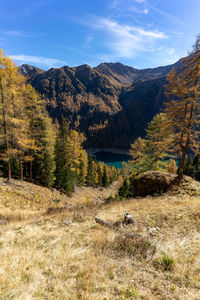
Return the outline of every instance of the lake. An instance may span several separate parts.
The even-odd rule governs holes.
[[[120,150],[118,149],[106,150],[95,149],[95,151],[93,150],[87,151],[90,152],[92,155],[94,159],[95,157],[98,162],[100,161],[103,162],[108,165],[113,166],[119,169],[123,168],[122,167],[122,163],[127,161],[130,160],[130,157],[127,150]]]

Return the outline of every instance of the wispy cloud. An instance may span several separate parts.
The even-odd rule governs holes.
[[[148,2],[146,2],[147,7],[151,10],[152,10],[163,17],[164,17],[167,22],[177,25],[185,26],[184,22],[178,17],[177,17],[166,12],[160,9],[155,6],[152,5]]]
[[[112,51],[111,56],[115,55],[116,57],[123,58],[127,58],[134,57],[138,51],[148,51],[150,44],[159,39],[166,39],[168,35],[158,30],[145,30],[144,28],[122,24],[121,24],[116,21],[109,19],[96,17],[91,24],[87,24],[98,30],[102,30],[108,36],[106,41],[106,35],[104,41],[110,49]]]
[[[139,14],[146,14],[146,16],[149,12],[149,9],[145,8],[146,9],[139,9],[135,6],[131,6],[129,9],[129,12],[135,12]]]
[[[133,0],[137,3],[144,3],[146,1],[144,0]]]
[[[19,54],[21,55],[10,55],[10,56],[14,61],[19,62],[22,64],[25,63],[33,64],[37,66],[41,66],[49,68],[56,67],[60,67],[67,64],[66,63],[65,61],[64,61],[52,58],[48,58],[39,56],[34,56]]]
[[[41,1],[42,0],[38,1],[28,1],[27,0],[25,9],[21,12],[26,16],[29,16],[33,14],[37,11],[43,7],[47,6],[52,3],[52,0],[45,0]]]
[[[91,44],[94,38],[92,37],[94,36],[89,35],[89,37],[88,35],[85,41],[84,46],[86,48],[91,48]]]
[[[149,14],[149,12],[155,12],[153,13],[160,17],[158,21],[164,22],[163,21],[163,20],[166,22],[171,23],[176,25],[185,26],[184,22],[178,17],[158,8],[157,5],[160,1],[157,2],[157,4],[152,4],[150,3],[154,1],[148,0],[113,0],[113,1],[110,8],[113,9],[120,11],[120,15],[127,14],[131,12],[134,12],[140,14]]]
[[[21,32],[17,30],[10,30],[8,31],[0,31],[0,33],[1,33],[5,35],[16,37],[29,37],[30,35],[26,33]]]
[[[146,4],[146,1],[144,0],[113,0],[112,5],[111,3],[110,9],[114,9],[119,11],[120,13],[120,15],[126,14],[128,12],[134,12],[138,14],[147,14],[149,13],[149,9],[148,8],[145,4]]]

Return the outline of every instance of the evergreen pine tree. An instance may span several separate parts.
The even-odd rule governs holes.
[[[103,170],[102,180],[102,184],[105,188],[106,187],[109,185],[108,177],[108,174],[107,170],[106,165],[104,165]]]
[[[190,168],[190,172],[189,176],[190,176],[199,181],[200,181],[200,154],[197,154],[194,158],[193,163],[192,163]]]
[[[88,161],[87,174],[86,183],[89,187],[90,186],[94,185],[95,181],[94,175],[93,164],[93,160],[91,154],[88,154]]]
[[[74,178],[73,173],[66,165],[64,168],[61,184],[61,190],[64,190],[65,191],[67,195],[71,197],[73,192],[74,192]]]
[[[102,186],[102,168],[100,163],[99,162],[97,167],[98,181],[98,185],[101,186]]]
[[[38,151],[34,153],[33,170],[33,177],[35,181],[41,184],[49,187],[53,185],[54,175],[53,173],[54,169],[54,164],[52,156],[48,148],[48,143],[46,130],[47,130],[45,122],[46,121],[42,118],[38,118],[35,122],[34,126],[37,127],[37,131],[40,133],[37,138],[36,142],[36,146],[37,146],[39,150]]]
[[[80,164],[79,169],[78,179],[79,185],[83,185],[84,181],[84,176],[85,178],[84,174],[85,176],[84,171],[84,164],[83,160],[80,160]]]
[[[194,160],[190,154],[185,161],[184,163],[183,174],[187,175],[188,176],[194,177],[194,173],[193,162]]]
[[[55,157],[55,169],[54,173],[55,177],[55,187],[62,190],[68,194],[70,197],[74,191],[74,173],[70,168],[68,161],[69,153],[68,154],[67,143],[70,132],[69,134],[69,130],[68,125],[66,121],[62,116],[61,121],[58,130],[56,140],[54,151]]]
[[[54,173],[55,177],[55,187],[59,189],[63,188],[64,181],[63,177],[68,178],[66,169],[66,146],[67,138],[69,134],[68,124],[67,123],[62,116],[61,121],[58,130],[55,145],[54,151],[55,157],[55,169]]]

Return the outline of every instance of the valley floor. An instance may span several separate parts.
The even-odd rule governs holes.
[[[99,300],[125,299],[200,299],[200,197],[193,193],[193,187],[189,194],[179,190],[159,196],[131,199],[118,202],[106,203],[102,201],[116,191],[118,183],[114,183],[109,189],[89,188],[78,188],[73,197],[69,198],[55,190],[51,190],[28,183],[23,183],[14,180],[12,184],[6,184],[5,180],[0,179],[0,255],[1,259],[0,268],[0,299],[71,299]],[[111,222],[122,219],[126,210],[136,219],[136,224],[124,228],[129,232],[134,232],[140,237],[135,239],[128,239],[122,234],[100,225],[95,222],[95,216]]]

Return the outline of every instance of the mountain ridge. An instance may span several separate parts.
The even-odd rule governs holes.
[[[60,119],[62,114],[68,121],[71,127],[78,130],[86,135],[87,139],[86,147],[96,147],[100,148],[111,147],[128,149],[135,138],[145,135],[145,129],[155,114],[161,110],[166,99],[164,92],[164,87],[167,83],[166,76],[173,68],[178,68],[181,64],[181,59],[174,64],[166,66],[139,70],[119,63],[103,63],[93,68],[86,64],[75,67],[64,66],[60,68],[52,68],[47,71],[28,65],[22,65],[18,70],[27,77],[27,81],[31,83],[36,90],[43,95],[46,100],[46,107],[53,120]]]

